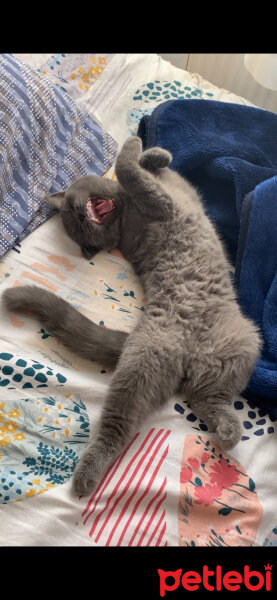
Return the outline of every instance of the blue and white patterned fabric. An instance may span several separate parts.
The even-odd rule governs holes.
[[[37,73],[25,63],[12,55],[4,54],[0,56],[0,256],[4,255],[10,248],[23,239],[39,225],[45,221],[53,211],[43,203],[42,198],[46,195],[66,188],[77,178],[86,174],[102,175],[112,164],[115,157],[117,145],[111,136],[90,116],[83,113],[70,97],[46,78]]]

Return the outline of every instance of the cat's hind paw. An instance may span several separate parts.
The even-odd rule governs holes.
[[[220,445],[222,449],[227,450],[232,449],[239,442],[241,438],[242,432],[240,424],[238,420],[232,416],[228,415],[229,416],[221,415],[218,420],[218,424],[215,431]]]

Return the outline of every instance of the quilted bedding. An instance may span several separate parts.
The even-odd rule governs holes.
[[[277,546],[276,500],[277,484],[275,460],[277,444],[275,418],[245,399],[238,397],[233,399],[234,410],[239,413],[244,430],[240,443],[229,453],[221,452],[207,426],[192,413],[187,403],[177,396],[172,398],[166,407],[146,420],[122,454],[107,472],[91,496],[78,498],[71,493],[71,477],[88,439],[94,435],[111,375],[110,368],[77,357],[41,327],[35,318],[25,313],[7,313],[0,302],[1,343],[0,359],[0,544],[9,546]],[[136,133],[141,116],[152,112],[159,102],[172,98],[200,98],[245,104],[250,103],[224,90],[220,90],[199,76],[176,68],[156,55],[25,55],[21,57],[55,85],[60,85],[84,113],[95,119],[120,147],[128,135]],[[88,262],[81,257],[79,248],[63,231],[59,215],[54,215],[3,256],[0,263],[0,292],[11,286],[35,283],[60,295],[98,324],[130,331],[139,318],[144,304],[143,290],[131,267],[118,251],[101,252]],[[113,165],[105,176],[114,177]]]

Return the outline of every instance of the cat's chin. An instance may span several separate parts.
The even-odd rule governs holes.
[[[87,202],[86,208],[86,212],[87,216],[92,222],[96,224],[101,225],[105,222],[115,207],[113,201],[107,198],[99,197],[94,196],[89,198]]]

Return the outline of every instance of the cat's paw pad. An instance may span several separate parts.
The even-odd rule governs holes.
[[[96,482],[92,470],[86,465],[84,466],[81,461],[77,466],[74,472],[73,479],[73,489],[74,493],[78,496],[86,496],[92,492],[96,486]]]
[[[99,481],[100,476],[105,468],[105,462],[102,455],[97,449],[93,451],[89,451],[83,455],[81,459],[78,463],[74,472],[73,479],[73,490],[77,496],[86,496],[92,492],[95,488]]]
[[[91,493],[92,493],[95,488],[96,484],[93,478],[92,479],[88,473],[76,470],[73,477],[73,489],[74,493],[78,496],[85,496]]]

